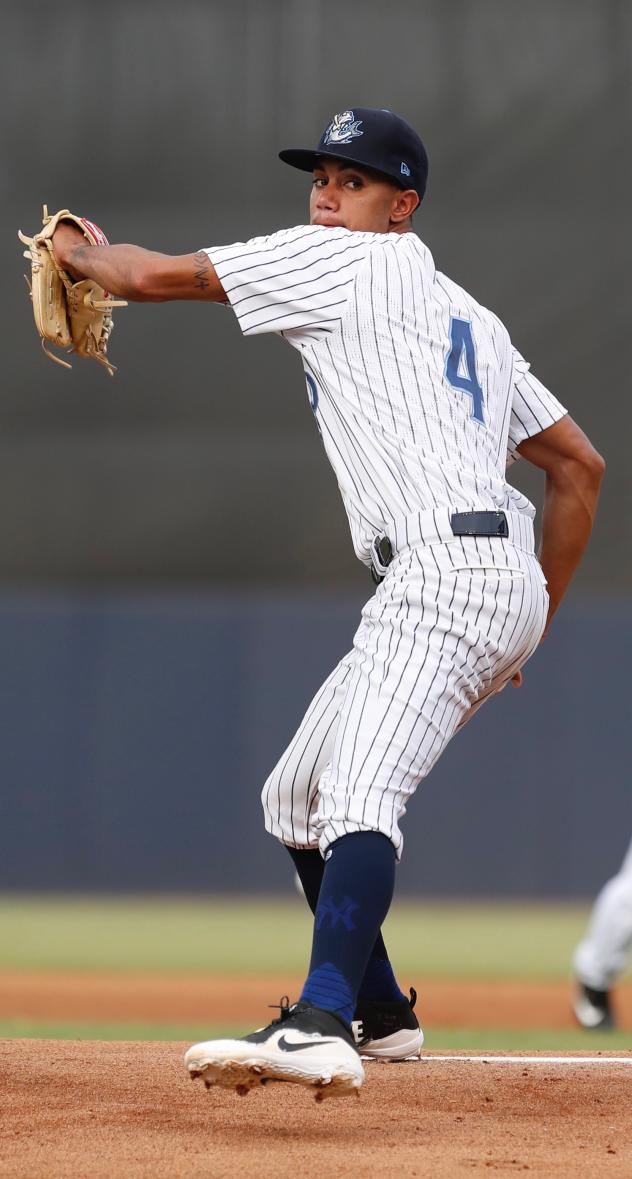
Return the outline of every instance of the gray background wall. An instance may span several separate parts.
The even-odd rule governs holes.
[[[244,864],[265,864],[264,884],[280,881],[249,794],[274,758],[322,670],[348,646],[367,582],[352,556],[344,513],[307,406],[299,362],[276,338],[242,341],[229,312],[202,305],[132,306],[118,315],[110,352],[120,369],[115,379],[82,362],[69,374],[41,357],[22,287],[22,262],[13,229],[34,230],[42,201],[91,214],[111,237],[178,253],[304,221],[309,180],[277,161],[279,147],[313,143],[335,110],[354,104],[393,107],[420,128],[432,160],[429,192],[416,226],[441,267],[504,318],[515,342],[605,454],[609,465],[598,526],[557,633],[533,666],[534,688],[484,714],[447,754],[410,818],[409,846],[422,849],[402,871],[402,886],[462,890],[587,891],[617,857],[632,817],[622,742],[630,705],[622,655],[630,638],[632,581],[629,365],[631,235],[629,231],[632,8],[623,0],[395,0],[387,6],[350,0],[112,1],[107,10],[85,0],[50,7],[27,0],[2,11],[0,132],[5,166],[0,177],[4,232],[0,243],[3,368],[0,396],[0,646],[7,699],[0,839],[1,885],[205,887],[206,876],[192,878],[184,828],[167,839],[176,801],[209,841],[210,886],[245,882]],[[448,848],[481,807],[488,852],[455,861]],[[273,673],[254,670],[249,653],[274,637]],[[512,478],[538,499],[536,473],[512,468]],[[522,831],[527,823],[520,874],[509,830]],[[623,721],[603,747],[606,717]],[[234,840],[246,824],[248,856]],[[295,622],[290,643],[280,602]],[[578,673],[564,677],[559,651]],[[504,770],[485,760],[491,744]],[[512,847],[503,873],[500,848]],[[529,737],[529,756],[515,755]]]
[[[61,888],[248,891],[290,888],[290,859],[262,830],[259,789],[289,739],[315,689],[349,645],[361,600],[273,593],[253,599],[210,595],[112,597],[5,597],[0,606],[0,699],[4,721],[2,827],[0,831],[0,888]],[[632,626],[627,610],[568,608],[540,654],[526,667],[524,688],[501,693],[453,742],[413,800],[403,824],[407,847],[398,876],[398,890],[442,895],[567,896],[590,893],[616,865],[630,839],[628,670],[632,653]]]

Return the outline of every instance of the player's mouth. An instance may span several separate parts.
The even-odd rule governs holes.
[[[312,218],[311,223],[327,227],[340,227],[344,228],[346,227],[342,221],[329,215],[323,214],[316,212]]]

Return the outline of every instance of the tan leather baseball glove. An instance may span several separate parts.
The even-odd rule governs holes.
[[[113,327],[112,308],[127,306],[126,302],[114,299],[90,278],[75,282],[57,262],[53,250],[52,237],[60,221],[66,221],[77,225],[91,245],[107,245],[108,241],[102,230],[91,221],[73,214],[66,208],[49,217],[47,206],[43,205],[43,228],[31,238],[19,231],[18,237],[27,247],[23,255],[31,261],[31,280],[25,275],[30,291],[36,328],[41,338],[43,350],[49,358],[67,368],[72,366],[48,349],[51,343],[81,356],[95,359],[113,375],[115,369],[107,357],[107,344]]]

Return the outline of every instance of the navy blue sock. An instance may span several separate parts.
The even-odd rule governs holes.
[[[393,846],[386,836],[375,832],[357,832],[338,839],[328,850],[316,909],[310,969],[300,999],[317,1007],[335,1012],[344,1022],[350,1024],[367,964],[383,921],[389,909],[394,889],[395,853]]]
[[[358,998],[376,1002],[385,1001],[389,1002],[402,1001],[409,1001],[398,986],[385,946],[382,958],[374,950],[369,960],[360,988]]]
[[[378,932],[359,990],[359,997],[367,1000],[392,1002],[406,999],[398,986],[381,932]],[[287,849],[293,861],[311,911],[315,914],[325,867],[325,863],[318,849],[296,849],[289,846]]]
[[[301,849],[287,846],[287,850],[292,859],[310,909],[315,914],[323,876],[325,863],[318,848]]]

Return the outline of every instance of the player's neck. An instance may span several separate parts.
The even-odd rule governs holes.
[[[388,231],[392,233],[402,234],[410,232],[413,232],[412,220],[410,219],[403,223],[397,223],[393,225]]]

